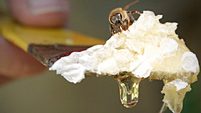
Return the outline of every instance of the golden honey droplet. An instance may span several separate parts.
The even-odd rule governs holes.
[[[117,80],[119,85],[120,99],[122,104],[127,108],[131,108],[135,106],[138,102],[139,94],[139,84],[141,79],[135,77],[131,75],[120,75],[116,77],[116,81]]]

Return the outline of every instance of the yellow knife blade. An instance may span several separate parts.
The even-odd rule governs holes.
[[[42,63],[47,66],[50,66],[57,60],[62,56],[67,55],[74,51],[80,51],[85,49],[93,45],[99,44],[103,44],[105,40],[103,40],[80,34],[80,33],[72,31],[68,29],[64,28],[35,28],[21,25],[7,18],[8,19],[4,19],[0,20],[0,27],[1,35],[6,39],[19,47],[25,51],[25,52],[30,53]]]

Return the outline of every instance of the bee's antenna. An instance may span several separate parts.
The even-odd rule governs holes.
[[[139,0],[135,0],[131,2],[124,6],[123,9],[126,10],[131,6],[139,2]]]

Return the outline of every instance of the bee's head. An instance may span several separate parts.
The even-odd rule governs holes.
[[[127,11],[126,11],[121,8],[117,8],[113,10],[112,10],[109,16],[109,20],[110,24],[114,25],[118,25],[121,26],[122,25],[124,21],[129,21],[129,17],[128,16]]]
[[[122,31],[123,30],[127,30],[130,25],[134,22],[134,18],[133,14],[137,14],[135,13],[139,14],[139,12],[134,10],[135,11],[127,11],[128,8],[138,2],[138,0],[133,0],[135,1],[131,2],[122,8],[118,8],[114,9],[110,12],[109,17],[110,26],[111,34],[114,34]]]

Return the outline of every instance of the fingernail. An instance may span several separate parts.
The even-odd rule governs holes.
[[[67,0],[28,0],[28,7],[33,14],[37,15],[49,13],[62,12],[68,12],[69,9],[68,2]]]

